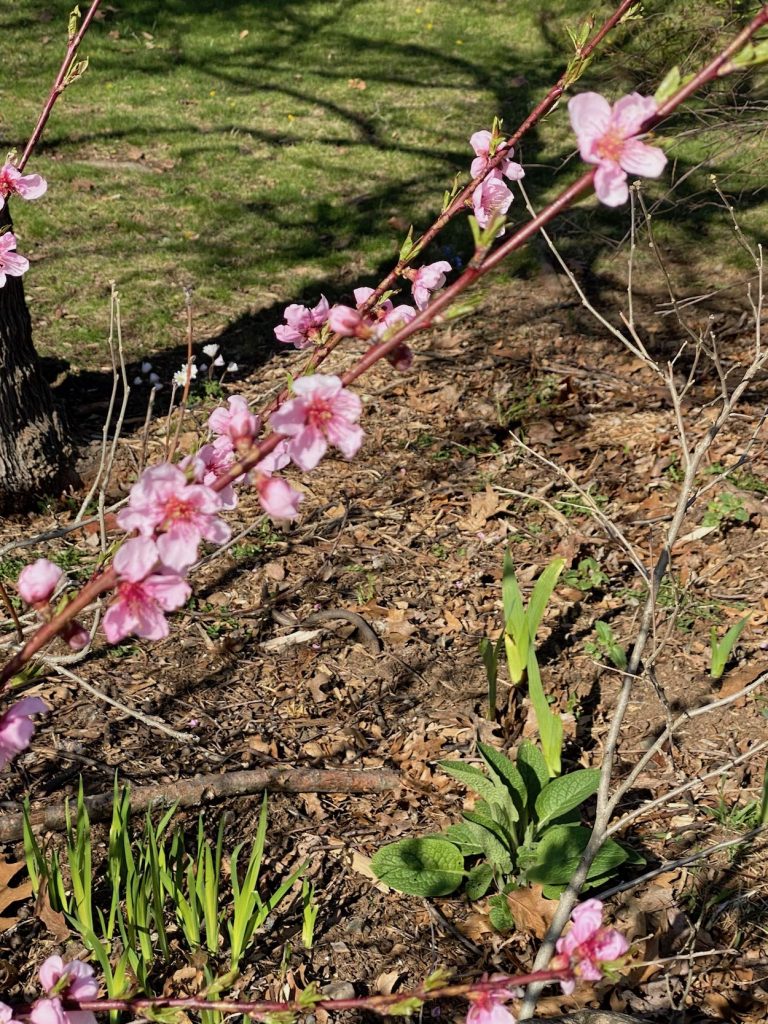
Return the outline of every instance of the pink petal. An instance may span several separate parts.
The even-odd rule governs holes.
[[[325,437],[317,428],[307,425],[290,443],[290,454],[294,462],[301,470],[308,471],[314,469],[327,450],[328,445]]]
[[[0,254],[4,254],[16,248],[17,242],[15,235],[12,231],[7,231],[0,235]]]
[[[29,1014],[29,1018],[33,1024],[68,1024],[67,1017],[63,1009],[60,999],[57,998],[53,999],[41,999],[37,1000]]]
[[[599,94],[594,92],[585,92],[571,98],[568,104],[568,110],[572,127],[577,137],[582,159],[588,162],[597,162],[597,158],[593,154],[593,146],[604,136],[610,125],[611,119],[611,107],[607,100]]]
[[[258,492],[259,500],[266,513],[275,519],[294,519],[298,514],[298,506],[304,496],[296,491],[282,478],[265,476],[258,481]]]
[[[154,540],[148,537],[139,537],[126,541],[115,555],[113,563],[119,577],[132,582],[138,582],[150,574],[157,564],[159,557],[158,549]]]
[[[127,603],[119,599],[109,606],[104,616],[103,623],[104,632],[109,642],[115,644],[134,631],[135,619]]]
[[[8,252],[2,257],[5,273],[11,276],[17,277],[21,276],[28,271],[30,265],[28,260],[24,257],[14,252]]]
[[[296,435],[304,429],[307,413],[307,402],[302,398],[296,398],[286,402],[270,416],[270,426],[276,433],[291,435]]]
[[[482,130],[474,133],[470,138],[469,143],[477,157],[487,158],[489,154],[492,135],[490,131],[486,130]]]
[[[343,387],[341,380],[337,375],[321,374],[313,374],[296,379],[293,383],[293,391],[300,396],[318,396],[329,399],[334,397]]]
[[[40,967],[38,972],[41,986],[46,993],[52,989],[64,972],[65,968],[63,959],[57,955],[53,955],[48,957]]]
[[[593,936],[602,926],[603,910],[603,905],[600,900],[592,898],[576,906],[571,913],[572,926],[571,933],[576,939],[579,944],[583,943]]]
[[[31,174],[19,177],[14,184],[14,189],[20,196],[26,200],[34,200],[44,195],[47,190],[47,181],[38,174]]]
[[[369,297],[374,294],[375,289],[368,287],[357,287],[353,292],[356,304],[359,306],[366,302]]]
[[[311,318],[313,326],[318,327],[325,323],[328,318],[330,307],[328,301],[322,294],[320,300],[316,306],[311,309]]]
[[[176,523],[169,532],[160,536],[156,543],[159,556],[163,565],[175,572],[183,574],[196,560],[201,537],[201,531],[189,523]]]
[[[628,139],[623,146],[620,158],[620,163],[623,169],[629,173],[651,178],[655,178],[661,175],[668,159],[662,149],[647,144],[637,139]]]
[[[648,120],[657,112],[658,108],[656,101],[652,96],[642,96],[636,91],[621,98],[614,104],[611,117],[611,126],[618,130],[619,134],[629,138],[640,133],[644,124]]]
[[[191,595],[191,588],[181,577],[174,574],[157,574],[148,578],[145,585],[146,592],[166,611],[176,611],[184,605]]]
[[[286,344],[294,344],[297,348],[304,347],[308,344],[307,338],[295,328],[289,325],[281,325],[274,328],[274,334],[279,341]]]
[[[364,432],[358,425],[349,423],[347,419],[335,416],[326,426],[326,433],[329,441],[342,452],[346,459],[352,459],[361,446],[364,438]]]
[[[596,195],[604,204],[613,207],[621,205],[627,201],[629,194],[626,178],[626,174],[619,165],[610,161],[606,161],[599,164],[595,173],[594,183]]]
[[[328,324],[331,331],[346,337],[353,336],[364,321],[360,313],[351,307],[342,305],[338,305],[333,307],[330,311],[328,319]]]

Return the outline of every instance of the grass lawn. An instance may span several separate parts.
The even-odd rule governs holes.
[[[562,70],[568,45],[565,29],[595,5],[576,0],[540,4],[513,0],[408,0],[271,0],[262,2],[114,0],[92,28],[82,49],[92,62],[86,75],[60,100],[31,169],[49,178],[49,195],[40,203],[14,206],[20,251],[33,259],[27,287],[39,351],[68,360],[73,370],[104,365],[110,280],[120,289],[128,354],[135,358],[182,345],[185,332],[183,286],[193,285],[196,336],[214,336],[239,319],[266,335],[289,301],[346,294],[389,265],[409,223],[429,224],[455,174],[469,169],[468,135],[500,115],[514,127]],[[22,148],[62,56],[70,0],[23,0],[0,11],[5,67],[1,101],[3,146]],[[666,68],[663,43],[680,42],[692,67],[733,23],[723,3],[711,3],[692,42],[685,4],[649,4],[646,35],[632,22],[613,37],[617,45],[634,37],[625,57],[597,59],[581,85],[615,94],[628,85],[644,87]],[[553,173],[573,151],[563,107],[526,141],[523,155],[538,202],[553,188]],[[722,130],[718,169],[748,189],[744,145]],[[712,210],[702,202],[698,217],[668,228],[670,245],[698,247]],[[693,134],[676,146],[677,171],[708,155],[712,138]],[[576,227],[585,219],[604,236],[621,237],[627,219],[605,210],[570,219]],[[446,233],[433,257],[450,259],[465,247],[470,232],[462,225]],[[765,224],[765,209],[746,197],[755,229]],[[558,187],[579,168],[573,159],[558,178]],[[694,177],[682,191],[695,193]]]

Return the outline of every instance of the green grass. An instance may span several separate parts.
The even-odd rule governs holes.
[[[193,285],[196,337],[217,336],[229,327],[239,339],[239,358],[270,335],[285,303],[326,291],[331,298],[346,294],[388,266],[410,223],[429,224],[456,172],[469,170],[468,135],[500,116],[513,128],[561,72],[568,50],[565,22],[575,23],[585,11],[610,9],[580,0],[561,0],[540,6],[519,0],[445,4],[435,0],[264,0],[258,2],[125,0],[107,7],[82,46],[91,68],[61,99],[30,168],[49,178],[49,193],[41,203],[14,205],[20,250],[34,261],[26,282],[39,351],[68,360],[73,370],[105,367],[110,280],[121,292],[126,349],[132,359],[172,348],[178,357],[185,337],[183,286]],[[22,148],[60,61],[71,0],[26,0],[0,10],[5,70],[1,93],[3,146]],[[553,192],[552,172],[574,149],[563,107],[527,140],[523,155],[537,202]],[[653,81],[659,52],[637,42],[630,47],[631,60],[611,54],[593,64],[582,85],[610,92]],[[627,218],[604,209],[585,215],[591,227],[620,238]],[[464,224],[442,237],[433,258],[449,258],[467,246],[469,232]],[[667,5],[647,3],[654,31],[669,33]],[[712,44],[714,33],[701,31],[695,46],[682,39],[692,63]],[[681,248],[702,242],[698,223],[686,231],[674,226],[674,240]],[[675,154],[682,160],[696,158],[697,136]],[[632,22],[616,34],[617,44],[638,31]],[[558,187],[579,169],[574,160],[559,177]],[[727,5],[709,0],[716,14]]]

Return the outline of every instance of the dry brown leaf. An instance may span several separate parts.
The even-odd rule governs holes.
[[[4,931],[16,924],[17,918],[15,914],[5,915],[4,912],[20,901],[28,899],[32,894],[32,884],[28,878],[20,882],[15,887],[10,884],[24,868],[24,864],[20,862],[7,862],[0,856],[0,932]]]
[[[533,935],[539,939],[543,939],[550,925],[557,907],[557,900],[546,900],[542,894],[542,886],[534,885],[513,891],[507,895],[509,908],[515,922],[516,929]]]
[[[44,924],[53,938],[59,942],[63,942],[70,937],[71,931],[62,913],[54,910],[51,905],[46,882],[42,880],[35,906],[35,914]]]
[[[351,856],[351,861],[350,866],[353,871],[365,877],[372,882],[373,886],[381,892],[386,893],[390,892],[390,888],[379,880],[371,868],[371,859],[355,850],[350,850]]]

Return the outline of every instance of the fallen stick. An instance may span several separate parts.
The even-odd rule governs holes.
[[[191,779],[142,787],[131,790],[131,812],[138,813],[156,805],[170,806],[173,802],[183,806],[195,805],[230,796],[255,794],[262,791],[292,793],[338,793],[365,794],[380,793],[396,789],[401,784],[399,775],[387,770],[357,771],[338,769],[296,769],[281,767],[272,767],[230,773],[201,775]],[[66,803],[31,810],[30,818],[34,831],[50,830],[61,831],[66,827]],[[112,815],[113,795],[111,791],[84,797],[84,802],[92,821],[106,820]],[[0,816],[0,842],[18,841],[23,837],[23,817],[21,813]]]

